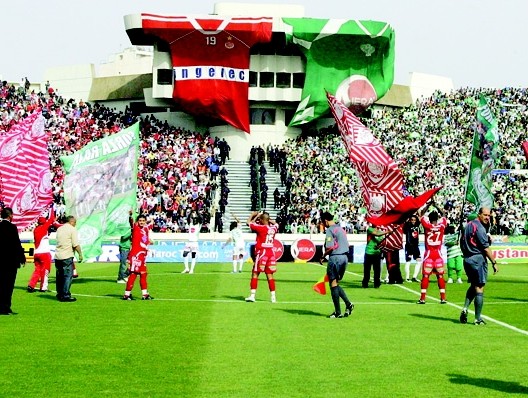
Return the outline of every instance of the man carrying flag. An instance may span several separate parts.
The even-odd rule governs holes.
[[[326,229],[325,248],[323,255],[320,260],[321,265],[325,257],[328,256],[327,272],[334,309],[333,313],[329,315],[329,318],[339,318],[348,317],[352,312],[355,306],[350,301],[341,286],[339,286],[339,282],[343,277],[347,267],[349,246],[345,230],[333,222],[333,215],[328,212],[323,212],[321,219]],[[340,298],[343,300],[346,306],[344,315],[341,313]]]

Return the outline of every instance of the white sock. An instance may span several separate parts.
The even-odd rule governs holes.
[[[190,272],[193,273],[194,271],[194,270],[196,263],[196,258],[192,258],[191,263],[191,267]]]
[[[237,260],[233,260],[233,272],[236,272],[237,270]]]
[[[185,270],[186,270],[190,269],[188,267],[188,256],[184,257],[184,262]]]
[[[405,265],[405,279],[409,279],[410,275],[410,262],[406,262]]]
[[[149,294],[147,289],[142,289],[142,295],[145,296]]]
[[[239,261],[239,271],[242,271],[243,265],[244,260],[242,259],[240,260]]]
[[[417,262],[415,265],[414,274],[413,273],[413,278],[417,278],[419,273],[421,270],[422,263],[421,262]]]

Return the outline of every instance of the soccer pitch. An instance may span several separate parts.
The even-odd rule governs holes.
[[[458,322],[467,284],[447,284],[447,305],[440,305],[438,289],[433,276],[426,305],[415,305],[419,295],[419,284],[383,285],[378,289],[361,289],[361,264],[351,264],[342,286],[356,306],[352,316],[344,319],[327,319],[333,309],[330,296],[321,296],[312,291],[312,285],[325,273],[325,268],[313,263],[279,263],[277,274],[277,303],[271,304],[265,276],[261,275],[255,304],[243,301],[249,292],[250,266],[247,262],[243,273],[231,274],[231,263],[198,263],[194,274],[181,274],[182,264],[149,264],[149,290],[155,301],[121,301],[125,285],[115,283],[118,265],[113,263],[93,263],[78,265],[80,277],[73,282],[71,292],[79,300],[74,303],[59,303],[53,292],[28,294],[25,289],[34,265],[28,264],[18,274],[12,308],[18,315],[0,317],[0,397],[387,397],[499,397],[528,394],[528,264],[502,265],[499,273],[490,277],[485,293],[484,315],[488,325],[474,326],[472,312],[467,325]],[[133,295],[141,297],[137,280]],[[53,276],[50,288],[55,289]]]

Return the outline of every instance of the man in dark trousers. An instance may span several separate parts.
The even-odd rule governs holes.
[[[14,287],[18,269],[21,265],[25,264],[26,260],[16,226],[12,224],[13,212],[11,208],[5,206],[0,213],[0,251],[1,255],[0,264],[0,315],[11,315],[15,314],[11,308],[12,295]]]

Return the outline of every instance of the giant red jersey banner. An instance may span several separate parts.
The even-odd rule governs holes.
[[[4,134],[0,135],[0,199],[5,206],[13,209],[13,222],[20,231],[35,222],[43,210],[48,208],[53,199],[52,194],[51,177],[47,145],[48,136],[44,129],[45,121],[40,112],[35,112],[19,122]]]
[[[356,116],[341,102],[328,92],[327,94],[328,101],[350,159],[358,173],[361,184],[362,196],[367,209],[367,216],[372,217],[378,217],[386,213],[403,200],[403,177],[394,160],[388,155],[383,147],[368,128],[364,126]],[[401,248],[403,239],[401,230],[390,235],[383,241],[382,246],[385,250],[392,250]]]
[[[248,97],[249,81],[250,48],[257,43],[270,42],[272,34],[272,17],[231,17],[205,16],[201,17],[179,16],[174,17],[142,14],[142,25],[144,32],[159,37],[170,45],[174,83],[173,98],[184,111],[194,115],[205,116],[220,119],[233,126],[249,133],[249,101]]]

